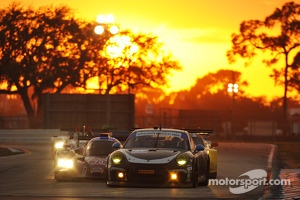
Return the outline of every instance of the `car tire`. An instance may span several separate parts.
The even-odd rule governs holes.
[[[204,180],[199,184],[202,186],[207,186],[209,182],[210,175],[210,171],[209,168],[210,170],[209,163],[210,162],[208,162],[206,170]]]
[[[192,184],[194,188],[197,188],[199,184],[198,179],[199,181],[199,174],[197,165],[195,165],[193,169],[192,178]]]

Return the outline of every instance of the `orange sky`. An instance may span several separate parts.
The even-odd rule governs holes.
[[[283,87],[274,87],[274,81],[269,76],[271,69],[266,67],[258,61],[252,65],[246,68],[240,63],[229,65],[225,56],[226,52],[231,46],[231,33],[238,33],[240,23],[245,20],[256,19],[262,20],[273,12],[276,7],[280,7],[288,0],[89,0],[85,1],[81,0],[49,0],[45,1],[37,0],[27,0],[25,5],[41,6],[42,5],[67,5],[75,10],[78,17],[86,19],[94,20],[98,14],[113,14],[115,17],[115,22],[126,28],[147,33],[152,33],[159,36],[183,67],[182,71],[174,73],[170,80],[170,87],[167,91],[177,91],[181,89],[186,89],[195,84],[196,79],[205,75],[210,72],[215,72],[219,69],[234,69],[242,72],[243,76],[250,84],[247,88],[242,88],[251,96],[261,96],[265,95],[269,98],[276,96],[283,96]],[[10,4],[13,0],[0,1],[1,8]],[[295,0],[294,2],[300,3],[300,0]]]

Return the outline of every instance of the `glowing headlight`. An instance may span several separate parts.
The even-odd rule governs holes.
[[[55,147],[56,149],[63,148],[64,142],[62,141],[57,142],[55,143]]]
[[[120,162],[121,162],[123,158],[123,154],[120,152],[116,152],[112,154],[111,159],[114,164],[120,164]]]
[[[174,172],[173,171],[170,175],[171,180],[177,180],[177,174]]]
[[[186,164],[188,160],[188,156],[186,154],[182,154],[178,156],[176,160],[178,165],[181,166]]]
[[[57,162],[57,166],[60,167],[66,168],[70,169],[73,168],[74,164],[72,159],[58,159]]]

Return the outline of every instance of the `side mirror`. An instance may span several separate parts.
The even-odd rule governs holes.
[[[121,144],[119,142],[115,142],[112,146],[112,148],[116,150],[121,148]]]
[[[203,151],[205,148],[203,145],[199,144],[197,144],[196,147],[196,151]]]

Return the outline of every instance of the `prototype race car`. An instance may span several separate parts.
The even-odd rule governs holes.
[[[112,147],[114,143],[118,143],[121,147],[120,141],[115,138],[110,136],[107,134],[100,134],[100,137],[95,137],[89,140],[87,144],[76,149],[70,149],[69,145],[65,145],[65,149],[58,150],[55,159],[54,178],[59,181],[70,180],[74,178],[87,177],[100,178],[104,178],[106,174],[106,164],[107,156],[114,151],[113,147]]]
[[[78,168],[85,177],[96,177],[105,178],[106,174],[106,172],[107,156],[114,151],[113,144],[116,143],[120,145],[122,145],[120,141],[113,137],[111,137],[107,134],[101,134],[100,137],[96,137],[90,140],[87,144],[83,150],[83,157],[79,158],[77,164]]]
[[[55,135],[51,137],[51,147],[50,154],[53,159],[57,151],[59,150],[63,150],[64,148],[64,146],[68,146],[69,149],[75,149],[86,145],[87,142],[94,137],[94,135],[90,129],[88,132],[85,132],[85,125],[84,127],[84,131],[82,134],[78,129],[74,132],[68,133],[68,132],[63,135],[58,135],[60,136]]]
[[[58,149],[54,158],[54,179],[58,181],[70,180],[74,175],[77,171],[75,166],[77,161],[76,156],[76,154],[74,150],[70,149],[69,145],[64,145],[62,149]]]
[[[64,143],[67,138],[70,138],[67,136],[60,136],[54,135],[56,136],[52,136],[51,139],[51,143],[50,156],[53,158],[55,155],[58,149],[59,150],[64,148]]]
[[[209,177],[209,157],[205,150],[204,146],[200,144],[195,145],[194,142],[187,131],[176,129],[147,128],[149,129],[136,129],[129,135],[122,148],[115,144],[113,146],[119,149],[110,154],[107,161],[107,186],[132,186],[177,187],[196,187],[199,185],[208,185]]]
[[[192,130],[187,130],[191,135],[191,136],[193,139],[195,144],[200,144],[204,146],[206,151],[209,156],[210,164],[210,178],[216,178],[217,176],[217,167],[218,153],[216,148],[214,148],[218,146],[218,143],[212,143],[209,138],[209,136],[214,132],[211,130],[205,130],[196,129]]]

